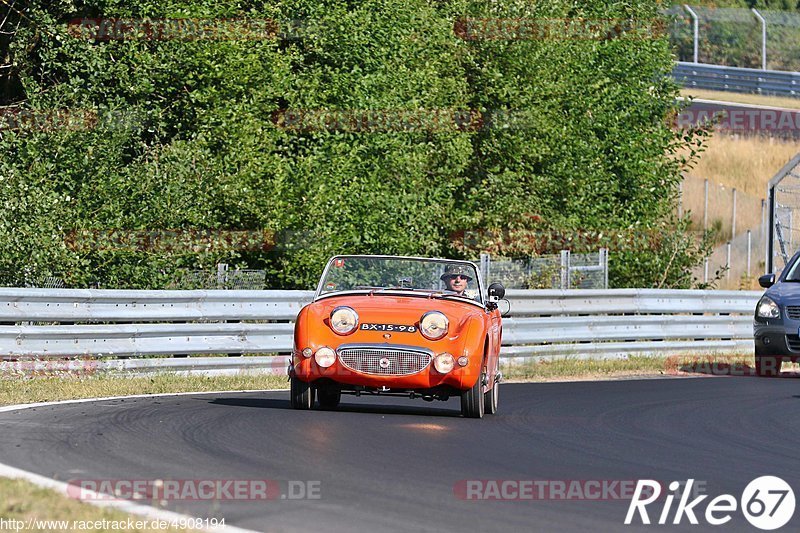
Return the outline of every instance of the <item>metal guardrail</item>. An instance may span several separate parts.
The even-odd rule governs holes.
[[[292,346],[293,321],[299,309],[313,297],[310,291],[151,291],[0,289],[0,355],[7,361],[1,369],[5,374],[21,361],[32,359],[132,357],[163,354],[290,353]],[[575,357],[616,357],[634,354],[657,355],[710,352],[752,352],[752,313],[761,292],[620,289],[616,290],[510,290],[506,292],[512,306],[511,316],[504,320],[502,355],[508,362],[522,358]],[[194,371],[199,369],[281,371],[285,358],[258,357],[216,358],[170,358],[100,361],[91,368],[145,372],[163,370]]]
[[[677,62],[672,74],[674,79],[679,83],[687,87],[693,87],[701,89],[760,94],[800,97],[800,72],[766,70],[731,67],[698,63],[682,62]]]

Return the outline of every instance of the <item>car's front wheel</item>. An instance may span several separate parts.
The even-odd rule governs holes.
[[[292,376],[290,379],[290,401],[292,409],[307,410],[312,408],[314,401],[314,388],[308,383],[303,381],[296,377]]]
[[[341,390],[332,388],[323,387],[317,390],[317,395],[320,407],[324,409],[335,409],[339,404],[341,400]]]
[[[482,389],[484,378],[484,374],[481,374],[472,388],[466,391],[461,394],[461,412],[463,417],[470,418],[482,418],[484,414],[484,403],[485,401]]]
[[[761,377],[774,377],[780,375],[782,363],[782,358],[778,356],[768,355],[760,355],[756,354],[755,359],[755,364],[756,374]]]

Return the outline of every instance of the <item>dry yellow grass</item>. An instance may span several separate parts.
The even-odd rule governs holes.
[[[782,97],[765,96],[754,94],[744,94],[729,92],[705,90],[691,88],[680,90],[681,96],[702,99],[732,102],[761,105],[794,109],[800,109],[800,98]]]
[[[708,141],[706,149],[693,169],[688,170],[686,174],[733,188],[741,192],[762,198],[766,195],[767,183],[784,165],[800,152],[800,143],[765,137],[749,137],[733,136],[717,133]]]

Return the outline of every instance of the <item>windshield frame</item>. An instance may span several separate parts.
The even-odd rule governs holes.
[[[377,294],[397,296],[426,297],[433,295],[440,295],[450,301],[458,301],[480,306],[481,308],[485,308],[484,295],[484,286],[480,270],[474,262],[464,260],[408,256],[380,255],[336,255],[329,259],[318,282],[313,301],[335,296],[339,296],[351,294]],[[477,279],[479,300],[464,297],[425,289],[410,290],[385,288],[377,289],[355,289],[322,293],[323,283],[336,260],[354,259],[405,260],[432,262],[447,264],[461,264],[470,266],[475,269]]]

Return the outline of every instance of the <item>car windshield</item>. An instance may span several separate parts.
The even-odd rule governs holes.
[[[317,297],[343,291],[361,290],[382,291],[397,290],[410,292],[439,293],[445,296],[463,297],[482,303],[475,266],[471,263],[465,261],[386,257],[346,256],[333,258],[328,265],[320,283]]]
[[[789,264],[789,270],[784,280],[788,282],[796,282],[800,281],[800,256],[794,258],[794,262]],[[776,274],[776,279],[780,278],[781,273],[778,269],[775,274]]]

